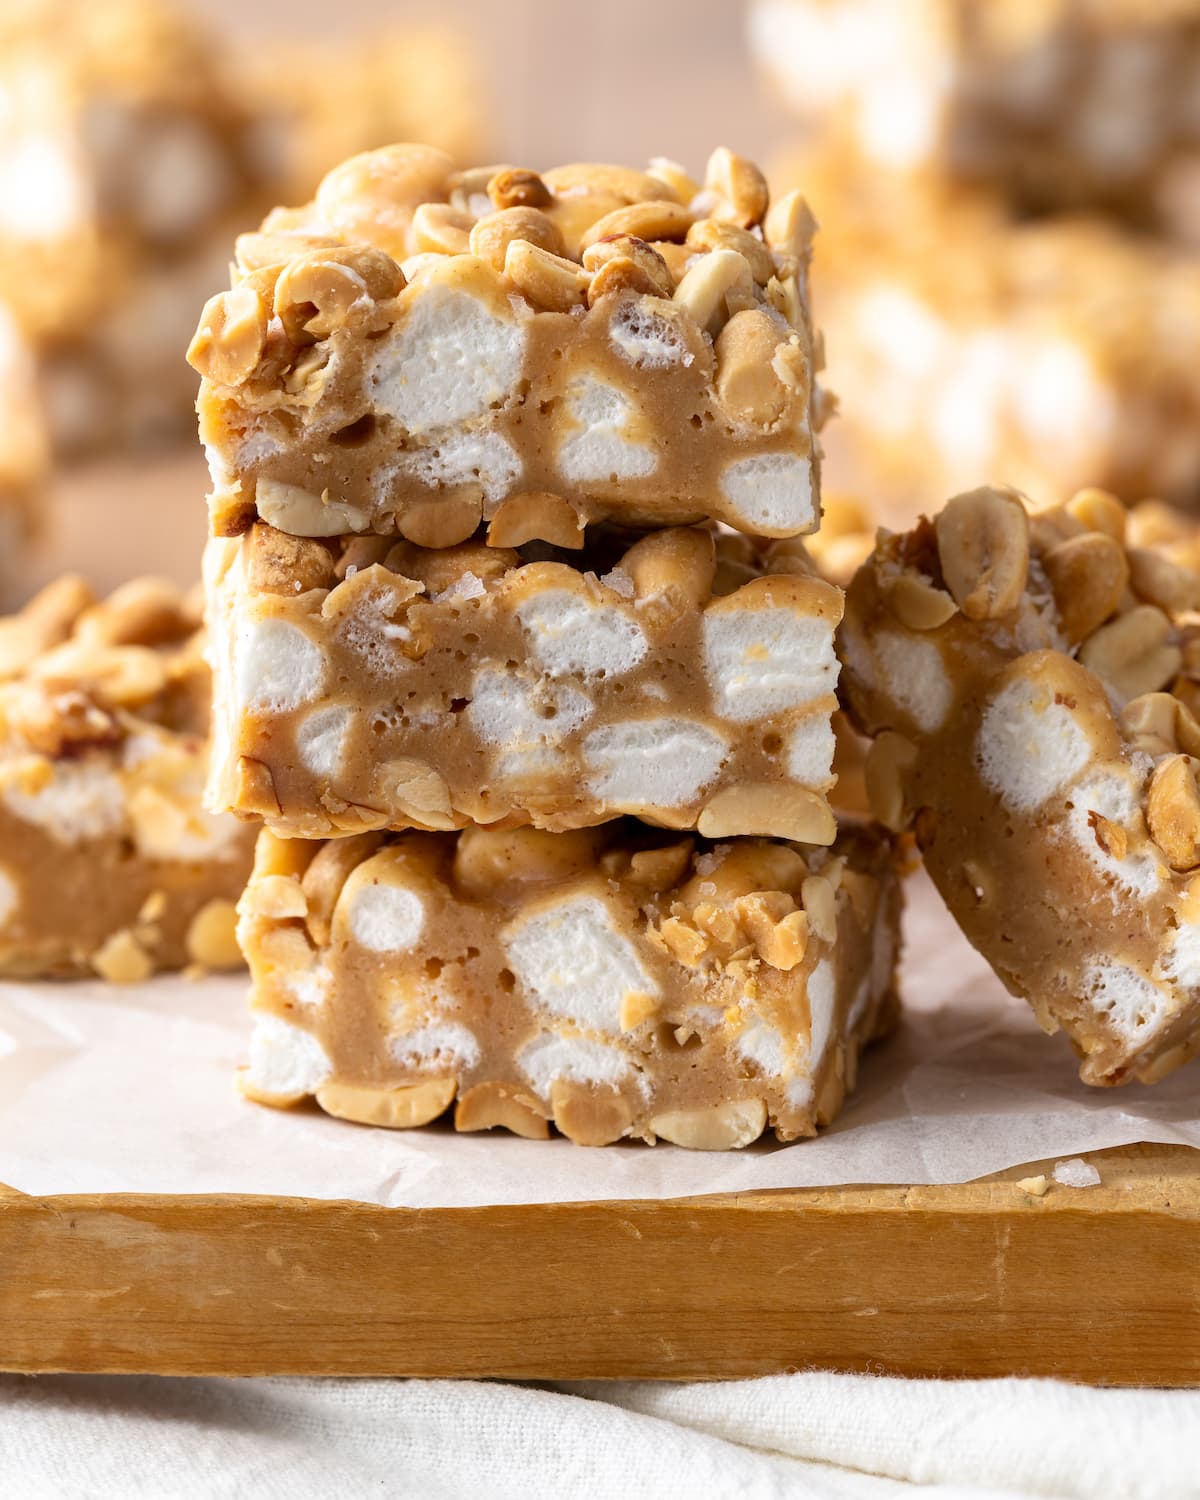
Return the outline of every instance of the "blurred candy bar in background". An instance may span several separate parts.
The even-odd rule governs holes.
[[[34,371],[30,351],[10,314],[0,301],[0,604],[16,587],[17,565],[26,541],[36,532],[39,515],[39,499],[47,477],[48,453],[40,409],[33,389]]]
[[[812,126],[846,135],[863,158],[890,172],[932,168],[959,182],[995,188],[1021,213],[1097,207],[1134,223],[1195,239],[1200,225],[1200,7],[1195,0],[754,0],[750,22],[750,47],[791,108]]]
[[[264,191],[253,156],[253,120],[236,95],[217,52],[182,16],[152,0],[98,0],[84,7],[67,0],[7,0],[0,15],[0,287],[9,312],[33,350],[39,392],[55,453],[72,457],[107,446],[187,434],[195,383],[181,357],[196,304],[222,279],[229,232],[259,209]]]
[[[1186,183],[1200,129],[1200,4],[966,3],[961,0],[757,0],[748,10],[751,49],[800,116],[801,130],[771,172],[777,192],[801,183],[820,223],[813,269],[814,298],[827,337],[827,380],[839,410],[823,435],[828,489],[865,497],[875,519],[903,524],[937,497],[992,480],[1059,502],[1084,485],[1103,485],[1129,502],[1151,493],[1193,508],[1200,500],[1200,267],[1182,219],[1159,213],[1162,182]],[[1171,200],[1197,211],[1200,177]]]

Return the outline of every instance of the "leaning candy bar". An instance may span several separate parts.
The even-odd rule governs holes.
[[[1193,525],[1154,504],[1127,513],[1110,495],[1085,491],[1063,508],[1031,514],[1014,492],[986,489],[959,496],[904,536],[885,533],[849,588],[842,642],[844,691],[858,726],[875,738],[864,770],[872,809],[889,828],[913,828],[928,871],[960,926],[1013,993],[1028,998],[1045,1030],[1064,1029],[1080,1057],[1085,1082],[1154,1081],[1200,1047],[1200,734],[1200,539]]]
[[[0,975],[32,977],[95,973],[112,980],[133,981],[162,968],[234,966],[240,962],[234,938],[234,906],[249,872],[254,834],[232,818],[212,818],[199,807],[205,768],[210,685],[199,642],[195,608],[167,584],[138,579],[97,604],[82,581],[68,576],[47,587],[19,614],[0,620]]]
[[[454,170],[449,157],[428,147],[395,146],[350,159],[328,174],[308,207],[273,212],[260,232],[240,237],[232,289],[208,302],[188,357],[201,374],[200,424],[212,475],[210,518],[214,535],[239,535],[257,519],[294,536],[395,533],[421,546],[446,547],[472,537],[482,521],[505,529],[535,515],[535,534],[553,542],[601,519],[648,526],[715,520],[752,534],[785,538],[812,530],[818,522],[816,348],[806,301],[812,219],[795,192],[769,207],[765,180],[754,165],[722,149],[712,155],[703,185],[660,158],[646,172],[582,163],[539,173],[519,168]]]
[[[632,813],[651,822],[713,836],[774,834],[811,843],[830,843],[836,828],[825,795],[831,785],[837,672],[833,635],[842,611],[841,590],[815,577],[799,541],[764,543],[700,528],[669,528],[642,536],[590,534],[586,553],[467,544],[435,551],[384,538],[299,539],[257,522],[241,539],[212,539],[206,563],[217,706],[211,806],[261,816],[275,833],[315,837],[380,828],[450,829],[479,824],[569,829]]]
[[[599,1145],[628,1136],[711,1149],[745,1146],[770,1125],[782,1140],[811,1135],[834,1116],[854,1080],[860,1048],[894,1020],[899,889],[886,834],[846,832],[832,851],[752,838],[711,845],[620,823],[577,833],[471,830],[456,834],[369,834],[323,843],[260,837],[254,875],[241,903],[240,937],[251,966],[256,1026],[242,1088],[258,1101],[284,1106],[312,1094],[327,1112],[364,1123],[402,1127],[424,1125],[455,1103],[454,1125],[461,1131],[501,1126],[527,1137],[545,1137],[549,1120],[576,1142]]]

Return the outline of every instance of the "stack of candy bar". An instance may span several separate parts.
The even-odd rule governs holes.
[[[853,1082],[859,1049],[891,1020],[899,902],[890,843],[880,830],[837,831],[830,807],[841,590],[817,576],[798,538],[818,526],[819,349],[806,298],[812,219],[796,193],[771,205],[761,172],[726,149],[714,152],[702,182],[663,158],[643,172],[610,165],[458,170],[441,151],[403,145],[352,158],[325,176],[311,204],[277,212],[238,242],[232,289],[207,303],[189,357],[203,377],[199,419],[213,479],[206,570],[216,716],[209,806],[265,823],[241,916],[257,1023],[243,1088],[259,1101],[285,1105],[312,1094],[328,1112],[369,1123],[419,1125],[453,1107],[458,1129],[506,1128],[598,1144],[630,1136],[707,1148],[745,1146],[769,1126],[783,1139],[816,1133]]]

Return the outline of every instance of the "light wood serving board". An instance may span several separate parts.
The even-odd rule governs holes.
[[[1101,1186],[1032,1196],[1015,1185],[1042,1167],[1025,1167],[962,1186],[813,1190],[656,1201],[422,1210],[272,1197],[129,1195],[31,1197],[0,1191],[0,1368],[16,1371],[468,1376],[527,1378],[738,1378],[810,1367],[928,1376],[1044,1375],[1105,1384],[1185,1385],[1200,1382],[1200,1151],[1137,1145],[1088,1156],[1103,1174]]]

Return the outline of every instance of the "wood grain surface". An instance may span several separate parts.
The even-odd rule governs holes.
[[[1094,1383],[1176,1385],[1200,1382],[1200,1152],[1144,1145],[1093,1155],[1103,1182],[1090,1190],[1052,1186],[1040,1199],[1016,1186],[1035,1166],[963,1186],[820,1190],[679,1200],[440,1210],[258,1197],[0,1196],[0,1367],[17,1371],[102,1371],[213,1374],[463,1375],[532,1378],[732,1378],[811,1367],[933,1376],[1050,1375]]]

